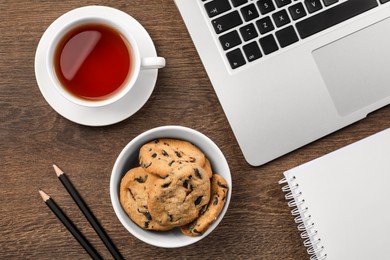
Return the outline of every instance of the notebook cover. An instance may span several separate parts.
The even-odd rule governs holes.
[[[390,259],[386,248],[390,243],[390,195],[389,191],[390,179],[390,128],[329,154],[285,172],[285,180],[288,185],[284,187],[284,191],[290,191],[285,198],[290,199],[289,206],[297,208],[291,212],[296,215],[295,219],[303,234],[308,251],[312,255],[312,259],[327,259],[331,260],[338,259]]]

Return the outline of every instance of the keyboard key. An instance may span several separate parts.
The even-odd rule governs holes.
[[[283,48],[294,43],[298,41],[299,39],[293,27],[294,26],[289,26],[285,28],[276,32],[275,34],[278,41],[281,47]]]
[[[232,69],[235,69],[245,64],[246,62],[244,57],[240,49],[239,48],[227,53],[226,55]]]
[[[240,32],[242,37],[243,37],[244,41],[248,41],[252,39],[257,37],[258,35],[258,34],[255,28],[254,24],[250,23],[252,24],[249,24],[240,28]]]
[[[249,62],[251,62],[258,59],[262,57],[262,55],[259,47],[256,41],[251,43],[250,43],[244,46],[243,47],[244,52],[246,57]]]
[[[234,7],[236,7],[244,4],[248,2],[248,0],[231,0],[232,3]]]
[[[242,42],[237,31],[233,31],[219,37],[220,42],[224,50],[227,50],[232,48],[238,45]]]
[[[246,6],[242,8],[241,7],[241,12],[243,16],[245,21],[249,21],[258,17],[259,17],[259,14],[257,10],[255,5],[253,4],[251,4]]]
[[[215,0],[205,4],[205,8],[210,18],[225,12],[231,9],[231,8],[230,4],[228,0]]]
[[[322,5],[320,1],[321,0],[305,0],[305,4],[307,8],[309,13],[313,13],[321,9],[322,9]]]
[[[256,22],[256,24],[261,34],[265,34],[273,30],[274,30],[274,25],[273,25],[271,20],[269,16],[266,17],[261,19]]]
[[[338,0],[323,0],[325,6],[328,6],[334,4],[338,2]]]
[[[275,0],[276,5],[280,8],[281,7],[282,7],[291,3],[291,0]]]
[[[260,13],[264,15],[276,9],[275,8],[275,7],[272,1],[273,0],[259,0],[257,3],[258,6],[260,10]]]
[[[237,26],[242,24],[243,23],[238,11],[234,11],[232,12],[217,18],[212,21],[212,23],[216,33],[219,34]]]
[[[351,18],[358,15],[375,7],[379,5],[376,0],[354,0],[345,2],[330,8],[322,12],[308,18],[297,23],[296,24],[297,29],[300,36],[303,39],[328,28]]]
[[[276,41],[272,34],[269,35],[262,38],[260,38],[259,42],[263,50],[263,51],[266,55],[271,53],[279,49],[278,48]]]
[[[284,9],[280,11],[273,14],[272,16],[275,23],[277,27],[280,27],[285,25],[289,23],[290,23],[290,19],[288,15],[286,10]]]
[[[298,3],[294,5],[289,7],[288,9],[293,20],[297,20],[303,17],[307,14],[302,3]]]

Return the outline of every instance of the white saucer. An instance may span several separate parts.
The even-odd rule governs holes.
[[[133,87],[125,97],[114,103],[106,106],[93,108],[85,107],[75,104],[67,100],[55,89],[46,69],[45,63],[47,58],[47,46],[54,36],[56,28],[56,24],[61,24],[64,19],[70,19],[67,16],[81,15],[92,12],[100,12],[111,19],[119,19],[127,24],[139,46],[141,57],[156,57],[157,55],[153,42],[148,33],[141,24],[129,15],[119,10],[107,7],[97,6],[88,6],[73,10],[63,15],[53,22],[53,23],[44,33],[38,45],[35,58],[35,73],[37,82],[41,92],[45,99],[54,110],[61,115],[69,120],[79,124],[90,126],[102,126],[116,123],[128,118],[140,109],[146,102],[150,96],[154,88],[157,79],[158,69],[141,70],[138,79]]]

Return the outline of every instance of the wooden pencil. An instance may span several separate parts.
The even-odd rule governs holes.
[[[58,166],[54,164],[53,167],[59,179],[80,209],[91,225],[95,231],[101,239],[111,254],[115,259],[124,259],[120,253],[95,217],[83,199],[77,191],[66,175]]]
[[[43,200],[46,204],[57,217],[74,237],[93,259],[103,259],[95,249],[82,234],[61,209],[50,196],[40,189],[39,192]]]

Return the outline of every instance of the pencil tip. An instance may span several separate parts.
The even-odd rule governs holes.
[[[53,167],[56,173],[57,177],[58,177],[64,173],[56,164],[53,164]]]
[[[39,189],[39,193],[44,201],[48,201],[46,200],[50,199],[50,196],[43,191],[44,190]]]

